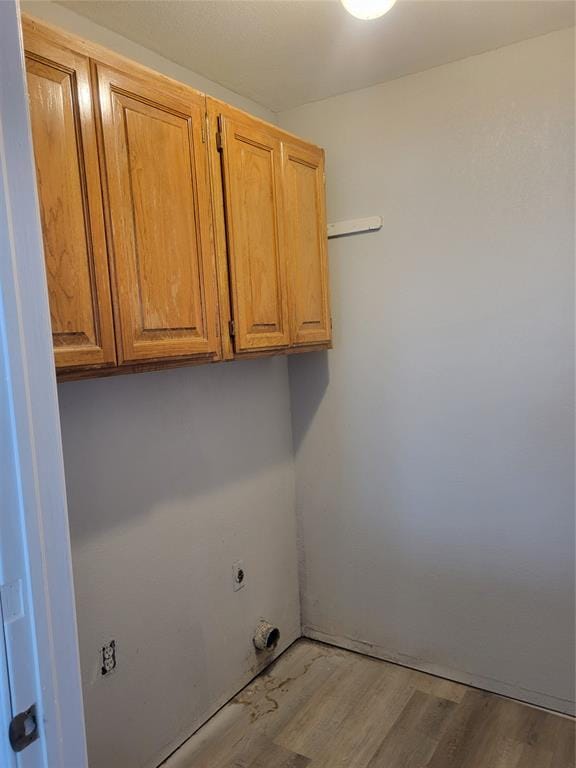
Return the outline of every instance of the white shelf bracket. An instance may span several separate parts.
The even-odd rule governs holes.
[[[329,239],[355,234],[380,230],[383,223],[381,215],[372,217],[362,218],[344,221],[328,224],[327,231],[327,235]]]

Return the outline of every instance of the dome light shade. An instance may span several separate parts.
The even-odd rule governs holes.
[[[341,0],[343,6],[350,14],[359,19],[366,20],[370,20],[378,18],[382,16],[390,10],[396,2],[396,0]]]

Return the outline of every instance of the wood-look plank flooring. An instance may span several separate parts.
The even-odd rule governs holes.
[[[575,768],[575,721],[472,688],[364,656],[302,639],[248,686],[201,729],[165,764],[165,768]]]

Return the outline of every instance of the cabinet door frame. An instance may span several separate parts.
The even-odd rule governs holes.
[[[205,100],[208,154],[209,158],[209,170],[211,190],[213,226],[217,270],[219,323],[222,348],[222,360],[232,360],[235,356],[233,338],[231,334],[232,310],[230,283],[230,273],[228,261],[228,251],[225,210],[222,163],[221,153],[218,148],[217,139],[219,132],[219,126],[218,117],[220,112],[218,100],[206,96]]]
[[[70,334],[53,334],[55,363],[58,370],[80,368],[88,366],[106,367],[116,364],[116,354],[109,264],[102,199],[102,192],[93,95],[90,76],[90,59],[70,46],[66,38],[60,44],[55,33],[50,31],[50,40],[29,20],[23,18],[24,45],[27,68],[32,63],[58,70],[65,76],[69,76],[73,103],[76,141],[79,158],[78,164],[81,188],[91,293],[91,307],[93,318],[95,338],[95,345],[58,343],[58,337]]]
[[[329,291],[327,225],[325,199],[325,173],[324,150],[315,146],[287,139],[282,141],[282,164],[285,210],[285,247],[288,264],[288,278],[290,305],[290,322],[291,344],[296,347],[310,345],[331,344],[332,330]],[[293,249],[299,240],[293,235],[291,224],[295,224],[301,214],[299,207],[291,211],[292,200],[290,195],[289,166],[292,162],[306,167],[315,172],[315,196],[317,227],[317,248],[320,272],[320,294],[321,308],[319,322],[309,321],[300,322],[297,306],[298,293],[296,280],[298,271]]]
[[[206,358],[207,362],[220,358],[220,340],[218,331],[216,273],[212,226],[212,216],[207,154],[204,133],[205,108],[203,95],[186,86],[168,80],[149,71],[144,72],[138,67],[102,58],[92,62],[93,79],[98,90],[99,128],[103,164],[105,171],[106,209],[110,232],[115,313],[117,321],[117,350],[119,365],[158,360],[171,360],[179,358]],[[138,326],[142,321],[135,280],[136,242],[133,217],[125,215],[125,199],[122,192],[122,171],[119,165],[125,159],[114,146],[117,138],[113,100],[114,93],[186,120],[188,124],[193,211],[202,325],[202,333],[195,339],[191,334],[162,339],[160,330],[156,339],[138,340],[137,335],[145,329]]]
[[[218,114],[218,124],[222,155],[222,166],[230,290],[234,327],[234,347],[237,354],[288,349],[290,342],[288,291],[284,248],[281,142],[274,128],[256,119],[232,109],[219,105]],[[246,300],[246,265],[240,263],[242,256],[239,244],[240,237],[237,233],[241,191],[235,187],[231,169],[235,160],[232,146],[235,141],[241,141],[270,153],[272,168],[272,206],[275,212],[273,225],[274,230],[276,269],[276,303],[279,321],[277,329],[271,331],[258,329],[259,323],[251,323],[250,302]]]

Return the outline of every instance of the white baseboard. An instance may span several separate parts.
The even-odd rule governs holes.
[[[331,635],[311,626],[303,626],[302,632],[304,637],[365,655],[380,659],[446,679],[518,700],[518,701],[566,715],[574,716],[576,712],[576,702],[557,698],[545,693],[525,689],[517,685],[445,667],[419,660],[407,663],[405,657],[397,656],[375,645],[356,639],[340,636]]]

